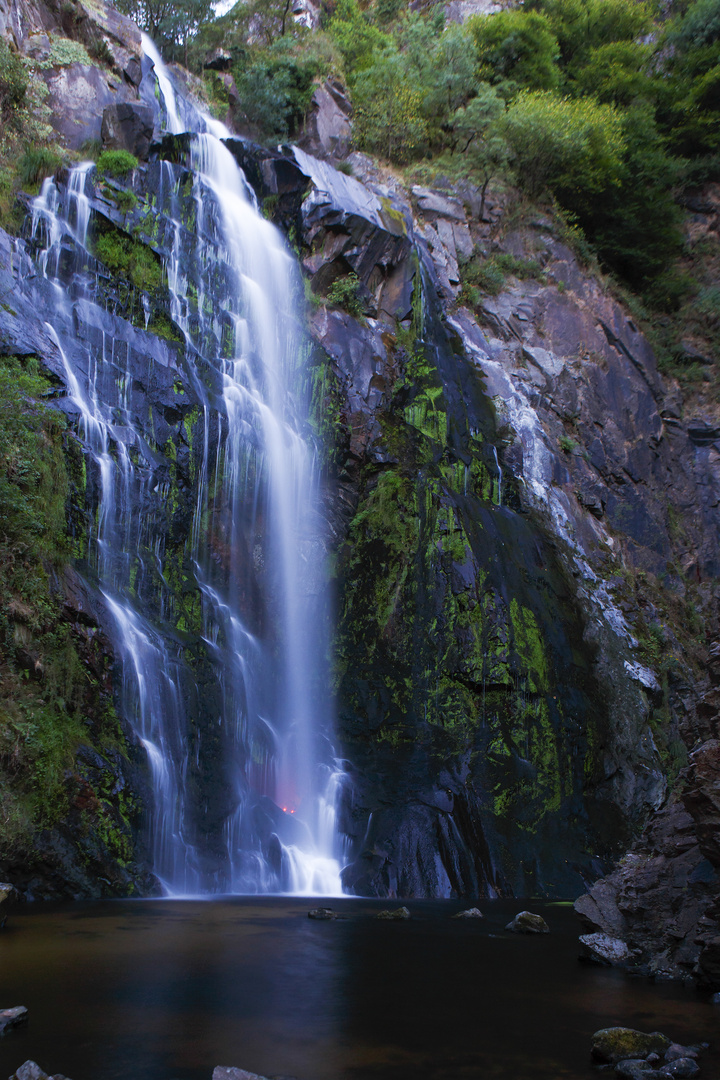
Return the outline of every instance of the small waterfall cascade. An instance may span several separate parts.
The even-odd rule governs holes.
[[[92,162],[73,168],[64,187],[49,179],[33,205],[32,242],[39,274],[36,288],[48,312],[47,326],[62,359],[68,391],[67,410],[75,417],[88,464],[87,498],[94,511],[89,525],[88,568],[103,595],[122,672],[121,708],[146,753],[154,792],[149,837],[151,866],[169,895],[270,892],[341,895],[342,840],[336,824],[345,778],[332,746],[323,534],[318,507],[318,467],[307,414],[306,347],[299,318],[303,287],[294,260],[275,228],[261,216],[240,167],[222,140],[231,134],[177,93],[152,41],[143,40],[150,65],[141,92],[158,98],[168,134],[190,133],[187,167],[161,161],[151,163],[163,277],[171,330],[179,340],[182,367],[173,376],[174,352],[165,344],[147,293],[141,295],[143,317],[128,321],[103,265],[91,212],[98,182]],[[175,397],[158,416],[148,404],[149,388],[161,381]],[[191,494],[177,487],[181,468],[193,478]],[[167,425],[177,434],[159,451]]]

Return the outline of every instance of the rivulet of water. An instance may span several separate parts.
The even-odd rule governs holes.
[[[96,510],[90,525],[89,560],[106,607],[108,626],[122,669],[121,709],[146,753],[153,794],[149,827],[152,868],[170,895],[273,891],[326,895],[340,894],[341,844],[335,817],[344,776],[332,748],[332,721],[323,616],[323,539],[317,499],[318,471],[303,392],[305,355],[299,308],[303,292],[296,263],[275,228],[261,216],[244,174],[223,142],[230,132],[178,94],[151,40],[143,39],[150,68],[142,92],[158,97],[167,132],[190,132],[187,168],[156,162],[154,198],[166,230],[163,265],[171,319],[184,338],[182,378],[197,402],[194,430],[201,433],[191,448],[194,490],[179,569],[169,572],[168,509],[172,500],[166,465],[147,431],[154,431],[152,413],[139,422],[135,386],[171,362],[165,342],[124,323],[99,284],[104,272],[94,243],[91,207],[97,179],[91,162],[74,167],[65,186],[48,179],[33,206],[33,238],[38,269],[49,297],[48,326],[62,358],[69,400],[91,468]],[[190,629],[178,614],[177,589],[198,599],[198,623]],[[143,296],[144,323],[152,330],[150,298]]]

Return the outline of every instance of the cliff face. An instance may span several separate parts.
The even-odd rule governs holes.
[[[582,902],[586,918],[628,940],[652,968],[687,974],[699,960],[709,982],[717,923],[717,690],[707,654],[717,635],[718,433],[712,417],[684,413],[678,390],[663,383],[647,343],[605,284],[581,265],[557,222],[509,201],[482,206],[475,190],[407,190],[361,155],[351,155],[354,179],[300,151],[270,152],[238,139],[227,142],[266,209],[295,245],[316,299],[309,314],[310,382],[316,430],[324,445],[324,502],[336,592],[336,675],[340,737],[353,782],[341,814],[352,852],[344,883],[357,893],[396,896],[578,895],[650,822],[630,857]],[[218,412],[203,420],[162,281],[135,276],[98,256],[97,282],[105,313],[100,327],[78,318],[78,334],[123,343],[122,370],[111,362],[104,378],[127,380],[127,408],[167,482],[148,498],[147,512],[166,523],[161,579],[138,584],[166,599],[196,682],[183,690],[193,705],[195,739],[211,739],[202,721],[211,688],[198,619],[200,600],[187,589],[182,560],[196,482],[197,445],[219,439]],[[38,895],[148,889],[141,847],[119,853],[103,849],[110,871],[87,865],[83,837],[99,835],[102,813],[119,813],[123,783],[147,806],[139,754],[121,736],[118,784],[108,784],[108,755],[99,736],[100,766],[82,746],[69,774],[90,787],[56,823],[37,859]],[[163,207],[162,177],[169,170],[181,193],[188,177],[185,139],[155,141],[146,162],[122,179],[94,174],[90,227],[120,245],[162,259],[174,240]],[[62,405],[65,369],[41,316],[43,285],[33,277],[33,237],[13,241],[1,233],[0,352],[41,361],[58,389],[50,405],[64,409],[72,448],[79,418]],[[81,77],[83,106],[70,145],[94,138],[106,104],[138,103],[137,33],[93,5],[79,21],[87,38],[104,40],[113,59],[89,77],[76,60],[61,67],[55,121],[71,114]],[[0,8],[0,30],[12,32],[20,48],[47,48],[40,36],[64,31],[60,16],[48,7]],[[63,586],[71,632],[97,636],[107,617],[100,602],[66,570]],[[219,743],[192,780],[198,801],[220,780]],[[97,505],[97,477],[88,474],[77,490],[80,535]],[[23,852],[4,864],[25,885]],[[192,204],[182,238],[192,259]],[[130,822],[127,836],[142,834],[137,808]],[[63,836],[63,859],[46,853]],[[92,727],[98,706],[82,705]]]

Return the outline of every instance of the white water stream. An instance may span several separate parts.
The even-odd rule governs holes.
[[[89,191],[94,181],[91,162],[73,169],[65,189],[48,180],[32,209],[40,272],[53,286],[54,308],[47,321],[63,359],[69,396],[97,477],[97,512],[91,528],[90,557],[115,628],[114,644],[122,665],[122,708],[147,755],[154,801],[149,828],[152,867],[169,895],[253,892],[340,895],[342,850],[335,814],[344,776],[332,750],[332,721],[322,609],[323,548],[317,502],[317,469],[300,393],[304,352],[297,305],[302,294],[296,265],[276,229],[260,215],[241,169],[222,141],[230,132],[178,95],[152,41],[143,40],[156,77],[146,75],[145,93],[158,93],[168,133],[193,132],[189,152],[190,174],[166,162],[160,163],[158,204],[168,222],[173,243],[165,264],[172,319],[186,339],[185,373],[199,402],[195,427],[203,432],[193,447],[196,495],[179,577],[200,598],[202,627],[195,645],[189,646],[176,613],[168,573],[162,506],[173,502],[158,454],[137,422],[131,389],[138,378],[133,339],[118,342],[94,267]],[[164,359],[159,345],[147,358],[147,379]],[[204,684],[197,681],[193,662],[201,647]],[[67,270],[67,251],[75,253],[72,275]],[[146,325],[151,316],[148,298],[143,297]],[[192,227],[188,225],[188,202],[194,207]]]

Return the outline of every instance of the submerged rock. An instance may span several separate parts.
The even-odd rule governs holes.
[[[375,917],[377,920],[408,920],[411,916],[409,910],[404,906],[394,910],[386,909],[379,912]]]
[[[631,957],[630,951],[623,940],[602,933],[583,935],[579,938],[582,948],[579,959],[588,962],[612,966],[627,963]]]
[[[541,916],[527,911],[523,911],[517,914],[512,921],[506,925],[505,929],[510,932],[528,934],[542,934],[550,932],[547,924]]]
[[[625,1027],[613,1027],[599,1030],[592,1035],[591,1053],[594,1058],[601,1062],[614,1064],[632,1059],[646,1059],[650,1053],[664,1053],[670,1045],[670,1040],[660,1032],[645,1033]]]
[[[38,1064],[31,1060],[26,1060],[8,1080],[69,1080],[62,1074],[55,1074],[51,1076],[44,1072]]]
[[[480,919],[484,918],[482,912],[477,908],[472,908],[459,912],[451,917],[455,919]]]
[[[319,921],[325,921],[337,919],[337,914],[332,909],[323,907],[319,907],[308,911],[308,918]]]
[[[687,1047],[676,1043],[672,1043],[665,1053],[665,1061],[668,1062],[683,1058],[689,1058],[696,1059],[698,1056],[698,1051],[693,1047]]]
[[[258,1074],[234,1067],[228,1066],[218,1066],[213,1069],[212,1080],[266,1080],[266,1078]]]
[[[700,1071],[698,1064],[692,1057],[681,1057],[671,1061],[658,1070],[658,1075],[662,1077],[677,1078],[680,1080],[688,1080],[697,1076]]]
[[[615,1067],[614,1072],[625,1080],[652,1080],[659,1075],[651,1062],[641,1059],[627,1059],[619,1062]]]
[[[28,1009],[23,1006],[19,1006],[0,1010],[0,1035],[10,1028],[26,1022],[28,1017]]]

